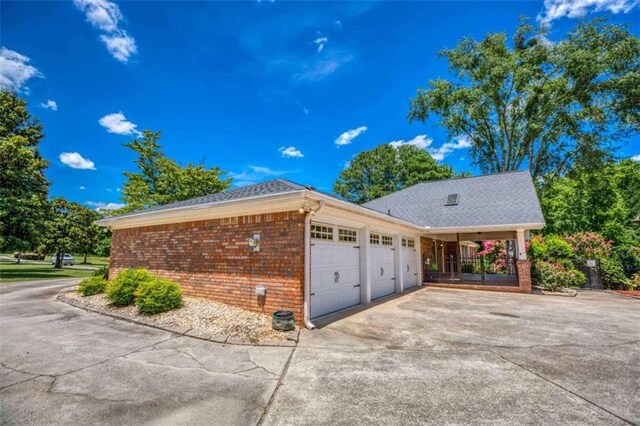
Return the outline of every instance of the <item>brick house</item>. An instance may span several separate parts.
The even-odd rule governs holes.
[[[145,267],[153,273],[179,282],[186,296],[204,297],[267,314],[279,309],[292,310],[299,321],[310,327],[314,318],[426,284],[518,292],[531,292],[531,281],[525,245],[529,230],[543,228],[544,222],[530,173],[523,171],[421,183],[362,205],[357,205],[293,182],[278,179],[207,196],[99,220],[98,224],[113,230],[110,270],[113,277],[124,268]],[[478,241],[502,240],[502,255],[486,258],[478,254]],[[258,286],[265,289],[264,296],[259,295]]]

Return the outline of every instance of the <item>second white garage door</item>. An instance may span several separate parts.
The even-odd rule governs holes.
[[[403,285],[404,289],[412,288],[418,285],[418,270],[417,249],[415,248],[416,240],[409,238],[403,238],[402,243],[402,259]]]
[[[371,290],[371,298],[375,299],[386,296],[395,292],[395,263],[393,245],[393,237],[375,233],[371,233],[370,238],[370,268]]]
[[[361,299],[360,280],[360,251],[357,245],[357,234],[355,230],[339,228],[329,225],[312,225],[311,266],[311,279],[310,288],[311,292],[310,305],[311,319],[334,312],[359,304]]]

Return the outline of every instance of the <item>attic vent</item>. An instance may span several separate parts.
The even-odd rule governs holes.
[[[455,193],[453,194],[449,194],[447,197],[446,204],[444,205],[448,206],[453,205],[457,205],[459,201],[459,194]]]

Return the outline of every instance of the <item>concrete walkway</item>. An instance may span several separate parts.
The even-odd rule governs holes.
[[[59,280],[0,284],[0,425],[47,424],[168,424],[207,424],[244,425],[257,423],[263,414],[293,348],[226,346],[175,335],[170,333],[83,311],[54,300],[57,293],[78,280]]]
[[[497,293],[479,291],[423,288],[410,294],[352,314],[312,332],[303,332],[286,374],[266,417],[265,424],[382,424],[386,425],[433,424],[564,424],[640,424],[640,301],[602,292],[582,292],[575,298]]]

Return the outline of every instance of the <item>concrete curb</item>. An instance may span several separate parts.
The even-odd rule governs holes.
[[[284,347],[294,347],[298,345],[300,330],[287,332],[287,340],[283,341],[267,340],[259,343],[255,343],[250,341],[224,335],[214,335],[211,333],[199,331],[184,327],[183,328],[161,325],[144,318],[133,318],[125,315],[96,308],[87,304],[80,299],[72,298],[65,295],[71,290],[61,290],[57,296],[57,300],[75,307],[103,315],[141,325],[196,339],[209,341],[224,345],[253,346]]]

